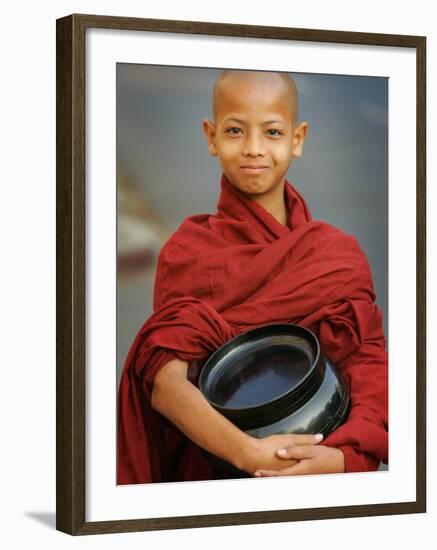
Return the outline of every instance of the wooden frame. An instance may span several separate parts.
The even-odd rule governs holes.
[[[229,525],[265,523],[425,512],[426,507],[426,379],[425,365],[426,351],[426,229],[426,39],[422,37],[258,26],[85,15],[71,15],[57,21],[57,203],[57,429],[57,530],[74,535]],[[416,500],[412,502],[287,510],[95,522],[85,522],[85,436],[86,420],[85,397],[85,251],[85,32],[87,28],[98,28],[255,38],[401,47],[416,49],[417,83],[417,178],[416,182],[417,202],[417,363],[417,396]]]

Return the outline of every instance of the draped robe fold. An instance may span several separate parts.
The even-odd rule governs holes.
[[[313,220],[305,200],[289,182],[285,181],[284,196],[287,208],[287,225],[282,225],[260,205],[236,190],[222,173],[221,192],[215,215],[204,214],[188,217],[164,245],[159,256],[154,289],[154,312],[139,330],[126,358],[118,392],[118,484],[207,479],[214,477],[212,467],[201,450],[171,423],[150,406],[154,377],[162,366],[176,357],[200,368],[207,357],[230,338],[246,330],[270,323],[297,323],[312,330],[319,338],[322,352],[331,358],[347,380],[351,391],[351,408],[347,421],[324,440],[322,444],[343,449],[346,472],[377,470],[380,461],[388,463],[387,370],[386,342],[382,327],[382,314],[375,302],[375,293],[369,264],[356,239],[327,223]]]

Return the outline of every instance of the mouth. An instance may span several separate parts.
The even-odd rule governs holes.
[[[269,168],[267,167],[269,166],[261,165],[242,165],[244,166],[240,166],[240,168],[243,172],[251,174],[256,174],[261,173]]]

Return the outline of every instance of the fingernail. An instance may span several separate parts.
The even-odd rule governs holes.
[[[315,437],[316,441],[320,442],[321,441],[322,441],[324,437],[323,434],[316,434]]]
[[[286,453],[286,449],[284,448],[280,448],[282,449],[278,449],[277,453],[280,455],[285,455]]]
[[[257,471],[254,473],[255,478],[256,477],[261,477],[261,473]]]

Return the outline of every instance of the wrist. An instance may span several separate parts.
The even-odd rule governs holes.
[[[337,462],[338,466],[338,470],[336,470],[340,473],[344,473],[346,470],[345,459],[345,455],[342,449],[340,448],[335,448],[338,457]]]
[[[236,453],[235,458],[233,465],[237,468],[250,474],[253,474],[256,468],[256,457],[260,454],[258,453],[259,443],[259,439],[242,432],[243,436],[241,439],[241,443],[239,447],[239,452]]]

